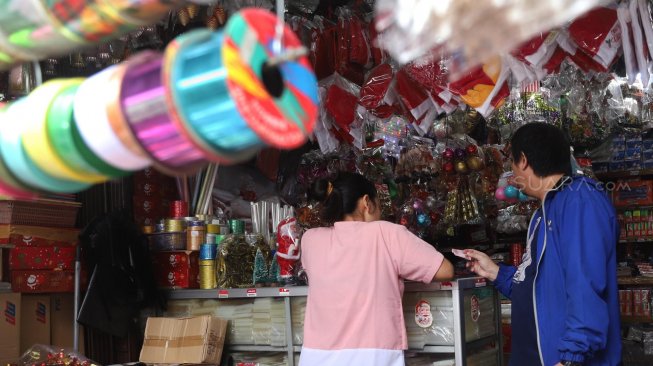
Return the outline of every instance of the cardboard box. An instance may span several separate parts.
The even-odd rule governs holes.
[[[73,348],[73,330],[75,318],[74,313],[74,294],[50,294],[51,330],[50,328],[51,344],[57,348]],[[83,328],[80,324],[79,343],[79,352],[84,355],[84,335]]]
[[[76,247],[72,246],[62,246],[32,247],[18,246],[9,250],[9,270],[40,270],[45,269],[74,270],[74,266],[76,253]]]
[[[10,363],[16,363],[20,355],[20,341],[21,335],[20,331],[21,319],[21,294],[17,293],[0,293],[0,355],[0,364],[3,365]]]
[[[653,181],[649,180],[643,180],[639,181],[620,181],[617,183],[617,187],[612,193],[614,206],[645,205],[649,205],[653,204]]]
[[[79,229],[69,228],[48,227],[38,226],[16,225],[4,224],[0,226],[0,244],[13,244],[17,246],[73,246],[77,244],[80,231]]]
[[[11,272],[11,277],[12,291],[16,292],[33,293],[70,292],[74,292],[74,271],[44,270],[16,270]],[[84,280],[81,285],[84,289],[86,284]],[[82,274],[81,278],[85,280],[86,276]]]
[[[51,344],[51,329],[50,296],[46,295],[23,295],[21,303],[21,321],[20,344],[20,352],[23,353],[35,344],[43,344],[47,345]]]
[[[186,364],[190,363],[194,364],[207,363],[219,364],[222,354],[227,326],[227,321],[223,319],[206,315],[202,316],[185,318],[165,318],[149,317],[146,324],[143,346],[140,355],[140,362],[151,364],[163,363]]]
[[[152,252],[152,263],[157,283],[160,287],[167,288],[199,288],[199,251],[165,251],[163,252]]]

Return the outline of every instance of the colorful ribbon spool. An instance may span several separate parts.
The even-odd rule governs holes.
[[[38,197],[34,193],[30,191],[28,187],[24,186],[10,171],[5,162],[1,154],[0,155],[0,195],[17,199],[29,200]],[[2,125],[9,122],[5,119],[4,115],[6,107],[3,105],[0,109],[0,130],[2,129]]]
[[[146,152],[150,155],[157,169],[171,175],[180,175],[194,173],[206,165],[203,152],[198,149],[179,131],[177,126],[171,119],[172,117],[165,99],[165,92],[162,82],[162,54],[150,51],[146,51],[136,55],[129,60],[120,90],[120,104],[130,129]]]
[[[22,138],[26,153],[37,166],[46,173],[57,178],[91,184],[107,181],[107,177],[99,174],[75,168],[56,151],[55,146],[51,141],[57,140],[58,137],[49,136],[47,125],[48,115],[55,99],[62,91],[72,86],[79,85],[85,79],[79,78],[59,79],[49,81],[36,88],[27,98],[31,106],[31,113]]]
[[[106,3],[117,16],[123,18],[129,23],[135,25],[150,25],[161,19],[171,11],[176,5],[184,3],[184,1],[154,0],[100,0],[96,2]]]
[[[266,143],[281,148],[293,148],[302,145],[312,130],[317,114],[317,82],[305,57],[284,63],[277,68],[266,66],[270,57],[276,19],[270,12],[256,9],[246,9],[232,16],[225,33],[198,30],[181,35],[168,45],[165,52],[164,69],[164,82],[169,92],[168,99],[174,107],[175,120],[187,134],[189,138],[213,160],[220,162],[236,162],[248,159]],[[285,26],[283,41],[286,48],[300,47],[299,39]],[[264,75],[263,67],[275,76],[269,82]],[[236,45],[241,45],[242,49],[238,50]]]
[[[26,97],[12,103],[8,108],[4,116],[7,121],[0,126],[1,130],[0,136],[0,151],[9,169],[15,177],[33,189],[53,192],[72,193],[81,191],[89,187],[89,185],[71,181],[59,179],[49,175],[39,169],[26,153],[21,140],[26,127],[25,121],[29,119],[29,116],[32,112],[32,106]]]
[[[128,172],[116,169],[103,161],[92,152],[84,142],[80,135],[73,118],[73,112],[74,98],[81,82],[61,91],[52,102],[48,115],[46,124],[49,139],[55,150],[63,160],[75,170],[82,171],[92,174],[114,178],[125,176]]]
[[[80,86],[75,96],[74,105],[74,117],[77,128],[84,142],[100,159],[119,170],[128,171],[135,171],[143,169],[150,164],[150,160],[146,157],[135,153],[124,145],[113,129],[107,111],[107,105],[111,99],[111,89],[108,85],[113,75],[118,69],[116,64],[86,79]]]
[[[19,57],[25,60],[42,58],[62,53],[85,44],[83,40],[59,25],[56,20],[50,16],[46,9],[43,0],[10,0],[0,2],[0,32],[7,39],[8,45],[1,44],[8,47],[10,52],[16,52]]]

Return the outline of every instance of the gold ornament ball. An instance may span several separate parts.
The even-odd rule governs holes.
[[[468,168],[467,164],[463,161],[458,161],[455,165],[455,169],[457,173],[464,174],[468,172]]]
[[[479,157],[475,156],[472,156],[467,159],[466,163],[469,169],[474,170],[472,171],[477,171],[481,170],[483,166],[483,162]]]

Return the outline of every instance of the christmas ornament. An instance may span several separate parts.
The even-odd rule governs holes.
[[[505,187],[505,196],[510,199],[514,199],[518,197],[519,195],[519,191],[515,186],[509,185]]]
[[[445,173],[449,173],[453,172],[454,168],[454,164],[451,162],[445,162],[442,167],[442,168]]]
[[[505,192],[505,187],[498,187],[495,192],[495,198],[502,201],[507,199]]]
[[[483,163],[481,159],[477,156],[471,156],[467,158],[466,163],[469,169],[473,171],[478,171],[482,169],[483,167]],[[469,145],[472,146],[474,145]]]
[[[446,148],[443,153],[443,158],[447,160],[449,160],[453,159],[454,155],[454,150],[450,148]]]
[[[530,197],[521,191],[519,191],[518,196],[519,201],[526,201],[530,199]]]
[[[472,144],[471,144],[466,147],[466,152],[471,155],[477,154],[478,150],[476,145]]]
[[[460,173],[461,174],[465,174],[468,172],[468,168],[466,162],[461,160],[461,161],[456,162],[455,167],[456,172]]]
[[[465,149],[459,148],[455,150],[454,154],[456,159],[464,159],[466,155]]]

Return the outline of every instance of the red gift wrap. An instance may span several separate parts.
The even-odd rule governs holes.
[[[152,253],[152,262],[157,283],[161,288],[199,288],[199,251],[166,251],[164,252],[156,252]]]
[[[76,251],[76,247],[68,246],[31,247],[18,246],[9,250],[9,269],[12,270],[74,270],[74,266]]]
[[[11,272],[11,284],[13,292],[29,293],[74,292],[74,279],[75,275],[74,271],[48,270],[16,270]],[[82,272],[81,279],[81,285],[82,289],[86,289],[86,275]]]

